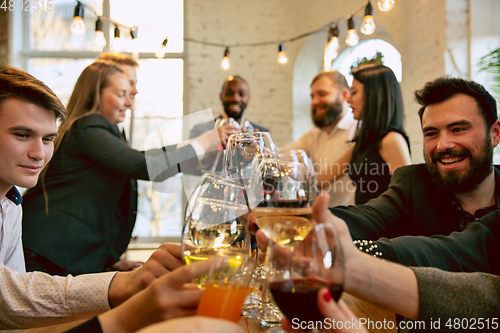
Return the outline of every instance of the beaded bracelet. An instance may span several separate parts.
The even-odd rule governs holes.
[[[373,244],[373,241],[361,240],[355,240],[353,242],[360,251],[364,251],[366,253],[375,257],[382,257],[382,252],[377,251],[373,252],[378,248],[378,244]]]

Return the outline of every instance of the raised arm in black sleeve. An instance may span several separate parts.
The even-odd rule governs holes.
[[[174,146],[168,146],[161,149],[156,149],[143,152],[132,149],[111,132],[109,128],[110,124],[103,122],[102,124],[94,119],[84,119],[79,126],[78,144],[76,149],[93,161],[113,171],[130,178],[158,181],[164,180],[185,169],[191,169],[197,167],[198,161],[195,151],[190,144],[178,149]],[[90,116],[86,118],[94,118]]]
[[[447,271],[466,272],[473,272],[478,271],[500,275],[500,261],[498,257],[500,250],[500,211],[495,211],[472,223],[462,232],[454,232],[448,236],[417,237],[407,236],[390,239],[383,238],[370,245],[377,245],[376,251],[382,253],[381,258],[401,263],[407,266],[432,267],[439,268]]]
[[[365,204],[353,206],[331,208],[332,213],[345,221],[348,225],[353,239],[366,240],[375,240],[382,237],[393,238],[406,235],[417,235],[430,236],[438,234],[447,235],[454,231],[460,231],[460,216],[458,210],[453,206],[451,194],[435,187],[424,164],[398,168],[392,176],[390,185],[387,190],[377,198],[371,200]]]

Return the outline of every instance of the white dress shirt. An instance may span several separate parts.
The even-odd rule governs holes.
[[[15,203],[4,196],[0,201],[0,329],[4,330],[8,329],[31,328],[58,324],[92,317],[110,309],[108,297],[109,286],[116,272],[80,275],[75,277],[69,275],[65,277],[53,276],[39,272],[25,273],[25,264],[22,246],[21,233],[22,209],[20,203]]]
[[[319,169],[324,170],[328,170],[339,167],[335,163],[348,149],[353,143],[349,142],[354,138],[358,122],[353,117],[352,112],[347,112],[329,134],[326,130],[315,127],[312,128],[296,141],[281,148],[285,150],[294,149],[300,149],[304,150],[312,162],[316,172],[318,173]],[[348,175],[344,175],[336,179],[335,183],[330,186],[323,187],[323,190],[330,193],[330,198],[329,207],[341,205],[350,205],[354,204],[354,198],[356,187]]]

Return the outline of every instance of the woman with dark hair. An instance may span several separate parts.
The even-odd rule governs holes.
[[[350,89],[351,93],[347,101],[350,105],[355,119],[359,120],[358,130],[354,139],[355,145],[336,162],[333,174],[326,175],[322,174],[317,175],[319,184],[323,187],[334,182],[336,177],[348,173],[356,186],[355,204],[362,204],[382,194],[388,187],[392,173],[399,167],[411,164],[408,138],[403,129],[404,111],[401,91],[396,78],[391,69],[383,65],[367,65],[352,71],[353,81]]]

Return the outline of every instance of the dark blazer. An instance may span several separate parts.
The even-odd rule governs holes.
[[[495,180],[495,194],[497,198],[497,204],[477,211],[473,216],[462,209],[452,194],[434,185],[424,164],[398,168],[393,175],[388,190],[378,197],[362,205],[330,208],[333,214],[345,220],[349,227],[353,239],[363,241],[357,245],[364,252],[407,265],[416,266],[429,266],[452,271],[480,271],[500,274],[500,262],[497,258],[500,244],[500,217],[498,208],[500,191],[499,169],[494,166]],[[485,222],[473,222],[480,218]]]
[[[211,121],[195,125],[195,126],[191,129],[189,137],[191,138],[195,138],[200,135],[210,130],[214,129],[215,123],[215,121]],[[261,132],[269,132],[269,130],[261,126],[251,122],[250,123],[254,128],[259,130]],[[222,117],[218,117],[217,119],[221,118]]]
[[[404,236],[391,239],[383,238],[369,245],[377,245],[376,251],[382,254],[381,258],[400,263],[407,266],[433,267],[448,271],[462,272],[482,272],[500,275],[500,261],[498,257],[500,252],[500,210],[496,210],[469,224],[463,232],[454,232],[447,236],[437,235],[429,237],[415,236]]]
[[[218,150],[214,149],[213,151],[207,151],[205,156],[200,164],[199,168],[197,170],[193,170],[193,175],[201,175],[211,168],[215,162]],[[195,125],[190,132],[189,138],[195,138],[204,133],[210,130],[214,129],[215,121],[210,121]],[[267,129],[254,123],[250,122],[254,128],[262,132],[269,132]],[[223,156],[220,156],[218,164],[216,170],[221,172],[223,168]],[[217,119],[221,119],[220,115]]]
[[[193,168],[198,165],[198,160],[191,144],[179,149],[173,146],[142,152],[129,148],[116,125],[112,125],[104,116],[93,114],[77,120],[64,138],[49,165],[44,181],[48,199],[48,211],[47,213],[41,181],[23,197],[23,241],[24,247],[42,256],[73,274],[100,272],[113,262],[126,248],[135,222],[137,205],[136,179],[161,181],[185,169]]]
[[[457,201],[451,193],[435,186],[425,165],[421,164],[401,167],[396,170],[392,176],[388,189],[377,198],[373,199],[362,205],[330,208],[333,213],[347,222],[353,239],[374,240],[384,237],[391,238],[407,235],[420,235],[424,236],[441,235],[448,235],[452,232],[464,230],[468,222],[485,215],[490,211],[498,208],[481,209],[473,216],[462,210]],[[495,178],[495,195],[500,198],[500,170],[494,166]]]

